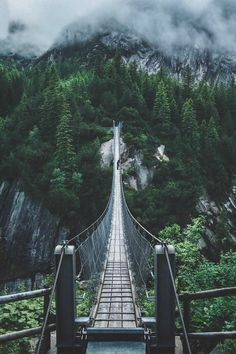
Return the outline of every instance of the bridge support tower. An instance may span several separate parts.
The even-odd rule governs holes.
[[[75,262],[75,246],[66,246],[65,249],[60,270],[56,291],[56,330],[57,336],[56,340],[57,344],[57,354],[67,354],[72,352],[75,347],[76,343],[76,335],[75,320],[76,316],[75,289],[76,269]],[[57,246],[55,250],[56,265],[57,267],[63,250],[62,246]]]
[[[155,278],[155,306],[156,328],[156,338],[157,354],[175,354],[175,297],[173,285],[170,273],[169,265],[168,265],[166,252],[168,249],[168,256],[170,263],[172,271],[173,277],[175,277],[175,250],[173,246],[157,245],[154,252]]]

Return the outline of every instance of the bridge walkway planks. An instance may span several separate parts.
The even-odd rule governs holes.
[[[110,237],[107,258],[102,287],[98,301],[97,312],[95,318],[94,327],[103,327],[107,328],[114,327],[124,328],[129,327],[137,327],[135,307],[133,299],[133,292],[130,275],[128,258],[125,240],[121,198],[121,188],[120,169],[116,168],[117,165],[120,158],[119,153],[119,137],[118,128],[116,128],[115,135],[115,149],[114,147],[115,171],[114,202],[111,232]]]

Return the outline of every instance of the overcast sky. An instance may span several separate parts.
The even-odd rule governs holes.
[[[212,46],[217,50],[228,51],[236,53],[236,0],[0,0],[0,39],[7,39],[9,22],[15,20],[23,22],[28,29],[17,36],[17,42],[37,44],[43,51],[48,49],[60,35],[67,25],[76,22],[80,25],[82,21],[91,25],[96,29],[108,20],[113,19],[134,30],[142,37],[157,45],[170,49],[177,45],[191,45],[205,48]]]

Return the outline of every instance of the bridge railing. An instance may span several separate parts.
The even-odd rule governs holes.
[[[94,222],[87,228],[80,233],[75,236],[68,241],[69,244],[75,244],[76,248],[75,252],[78,257],[80,265],[80,272],[78,276],[79,278],[81,277],[86,280],[90,279],[93,274],[98,274],[102,271],[105,259],[109,236],[110,234],[111,224],[113,211],[114,197],[114,188],[115,184],[114,177],[114,170],[117,166],[113,166],[113,176],[110,196],[107,204],[105,209],[99,218]]]
[[[236,296],[236,287],[232,287],[228,288],[214,289],[192,293],[185,293],[180,295],[179,297],[183,304],[183,314],[186,327],[188,334],[189,340],[219,340],[232,339],[236,338],[236,331],[214,332],[202,332],[192,333],[190,332],[191,328],[191,302],[195,300],[206,300],[214,298],[233,296]],[[189,353],[184,345],[184,354]]]
[[[125,229],[126,238],[128,241],[128,250],[133,264],[132,267],[134,274],[135,279],[137,287],[142,286],[147,290],[147,280],[151,278],[153,281],[154,277],[154,269],[153,254],[156,244],[163,244],[162,240],[159,239],[153,235],[141,225],[131,212],[126,201],[122,181],[122,177],[121,180],[122,201],[123,209],[123,217]]]
[[[175,285],[175,251],[173,247],[166,244],[148,231],[138,222],[132,214],[127,204],[125,197],[122,183],[121,182],[124,228],[128,245],[128,249],[132,264],[131,264],[136,286],[146,290],[148,296],[148,287],[147,283],[150,279],[154,284],[154,289],[155,317],[153,320],[155,324],[155,343],[157,349],[162,353],[175,353],[175,303],[177,295]],[[141,320],[146,322],[146,319]]]
[[[102,270],[106,254],[107,247],[111,224],[113,207],[113,201],[111,198],[104,212],[100,218],[91,226],[81,234],[77,236],[77,245],[76,252],[79,256],[80,266],[80,274],[83,278],[87,280],[94,274],[99,274]]]
[[[50,299],[51,287],[47,289],[43,289],[26,292],[19,293],[6,295],[0,297],[0,306],[15,302],[26,300],[29,300],[41,297],[45,298],[44,299],[43,310],[43,316],[45,317],[48,307]],[[5,344],[8,342],[20,339],[29,337],[33,337],[40,334],[42,330],[42,327],[36,327],[13,332],[0,335],[0,344]],[[56,324],[50,324],[46,326],[46,331],[43,344],[43,349],[46,353],[50,348],[50,333],[56,329]]]

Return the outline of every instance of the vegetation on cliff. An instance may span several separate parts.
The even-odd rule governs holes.
[[[59,60],[52,63],[44,59],[24,68],[10,60],[0,61],[0,180],[21,180],[22,188],[34,197],[43,199],[50,209],[61,216],[72,231],[87,225],[101,213],[109,196],[111,176],[111,170],[103,170],[100,165],[100,144],[111,138],[111,127],[114,120],[123,122],[123,139],[134,148],[142,151],[146,166],[155,166],[153,181],[144,191],[126,190],[127,199],[133,213],[148,229],[175,244],[177,249],[178,283],[179,292],[194,291],[217,287],[235,285],[235,258],[234,245],[230,240],[227,210],[223,209],[217,228],[217,241],[214,259],[209,260],[200,253],[198,242],[204,232],[204,226],[207,220],[200,217],[196,211],[196,205],[200,196],[206,192],[219,204],[232,192],[232,181],[236,171],[236,84],[233,78],[226,86],[220,83],[212,85],[205,81],[195,82],[193,73],[187,67],[180,81],[170,77],[164,69],[152,75],[139,71],[135,65],[126,66],[117,53],[113,59],[104,60],[100,52],[95,52],[86,66],[75,59]],[[229,330],[235,327],[235,317],[232,310],[236,301],[219,300],[212,304],[204,303],[195,308],[193,326],[195,330]],[[164,144],[170,161],[160,162],[153,156],[159,144]]]

